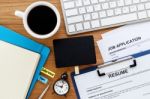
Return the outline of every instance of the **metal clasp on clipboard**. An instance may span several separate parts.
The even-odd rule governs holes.
[[[111,65],[125,61],[132,59],[133,60],[133,64],[129,65],[130,68],[136,67],[137,65],[136,59],[132,56],[129,56],[125,57],[117,59],[110,61],[106,62],[103,64],[98,66],[97,69],[98,76],[101,76],[99,77],[104,76],[107,74],[100,72],[99,68],[100,69],[102,67]]]

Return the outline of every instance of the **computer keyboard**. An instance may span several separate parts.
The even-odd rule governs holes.
[[[128,24],[137,22],[146,21],[150,19],[150,0],[61,0],[61,3],[64,16],[67,33],[68,34],[70,35],[82,33],[95,30],[107,28],[116,26]]]

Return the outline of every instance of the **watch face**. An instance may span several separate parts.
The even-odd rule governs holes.
[[[66,81],[62,79],[57,81],[56,82],[54,85],[54,92],[55,90],[56,94],[61,95],[66,95],[68,93],[69,89],[69,84],[66,82],[68,81]]]

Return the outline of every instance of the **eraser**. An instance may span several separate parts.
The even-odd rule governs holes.
[[[45,84],[49,83],[48,82],[48,79],[41,75],[38,77],[38,80]]]

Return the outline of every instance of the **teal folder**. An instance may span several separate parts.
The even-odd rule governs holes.
[[[32,51],[35,52],[39,53],[41,56],[40,60],[35,72],[34,76],[32,80],[32,82],[29,89],[26,99],[28,99],[33,89],[35,84],[37,81],[40,74],[40,72],[46,61],[49,55],[50,51],[51,50],[47,47],[28,38],[7,28],[2,26],[0,26],[0,40],[3,40],[4,41],[15,45],[21,47]]]

